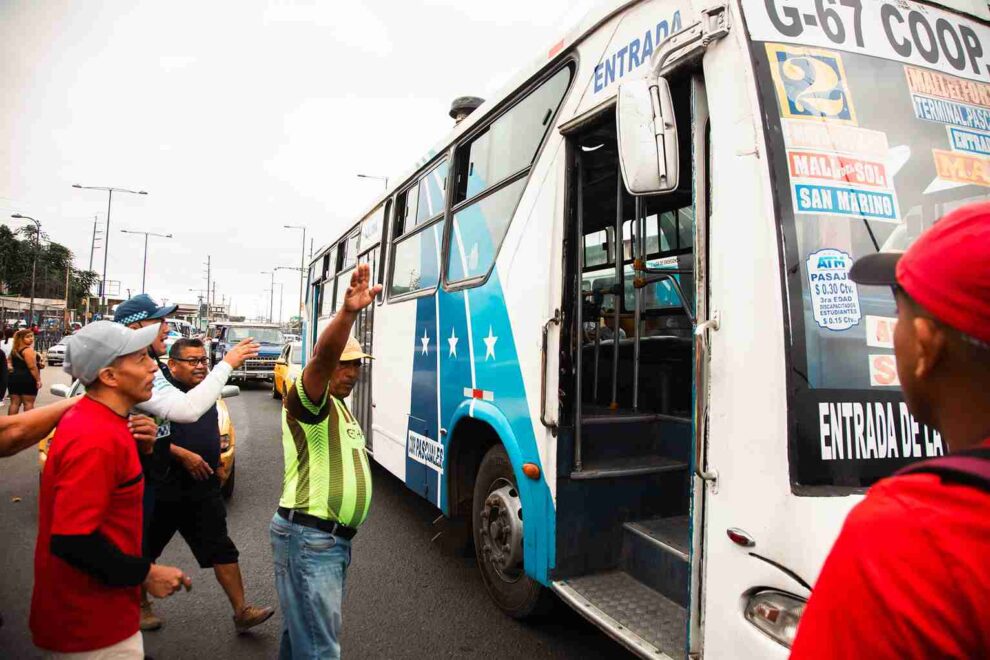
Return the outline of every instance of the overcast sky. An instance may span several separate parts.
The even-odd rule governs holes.
[[[252,317],[267,311],[270,277],[260,271],[300,264],[301,232],[283,229],[284,224],[305,224],[320,247],[358,218],[381,190],[382,182],[357,178],[356,174],[400,175],[451,129],[450,101],[458,95],[490,95],[513,75],[547,50],[594,4],[595,0],[501,0],[497,3],[456,0],[337,2],[329,0],[124,1],[0,0],[0,143],[8,151],[0,162],[0,214],[13,229],[23,225],[11,213],[37,217],[50,237],[72,249],[78,267],[88,268],[94,216],[106,222],[107,193],[72,189],[73,183],[147,190],[148,196],[114,194],[107,278],[140,292],[143,237],[123,234],[121,228],[175,234],[173,239],[150,238],[147,291],[157,298],[193,303],[205,284],[205,261],[211,254],[218,296],[232,297],[235,311]],[[294,313],[300,287],[297,271],[278,271],[275,284],[284,283],[284,316]],[[102,271],[103,251],[98,246],[93,270]]]

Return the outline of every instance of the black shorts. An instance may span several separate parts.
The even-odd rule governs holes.
[[[147,528],[145,551],[147,558],[156,561],[177,531],[186,541],[201,568],[208,568],[218,564],[229,564],[238,562],[239,552],[227,533],[226,512],[219,487],[193,498],[185,499],[156,499],[150,523]]]

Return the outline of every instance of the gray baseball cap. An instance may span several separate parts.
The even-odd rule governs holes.
[[[160,326],[156,324],[138,330],[134,330],[115,322],[103,320],[89,324],[67,338],[64,357],[64,371],[81,381],[85,386],[95,381],[100,371],[110,365],[116,358],[134,353],[149,346],[154,342],[160,331]]]

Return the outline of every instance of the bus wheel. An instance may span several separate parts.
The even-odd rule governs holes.
[[[510,462],[502,445],[495,445],[486,454],[480,466],[475,483],[473,498],[473,531],[477,561],[486,587],[491,597],[500,608],[514,618],[524,618],[543,609],[548,596],[542,585],[526,575],[523,569],[523,515],[521,502]]]

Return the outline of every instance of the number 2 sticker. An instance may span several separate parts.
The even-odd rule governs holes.
[[[767,44],[768,57],[779,103],[781,117],[819,119],[848,123],[853,125],[857,123],[854,107],[848,88],[841,55],[835,52],[805,47]]]

